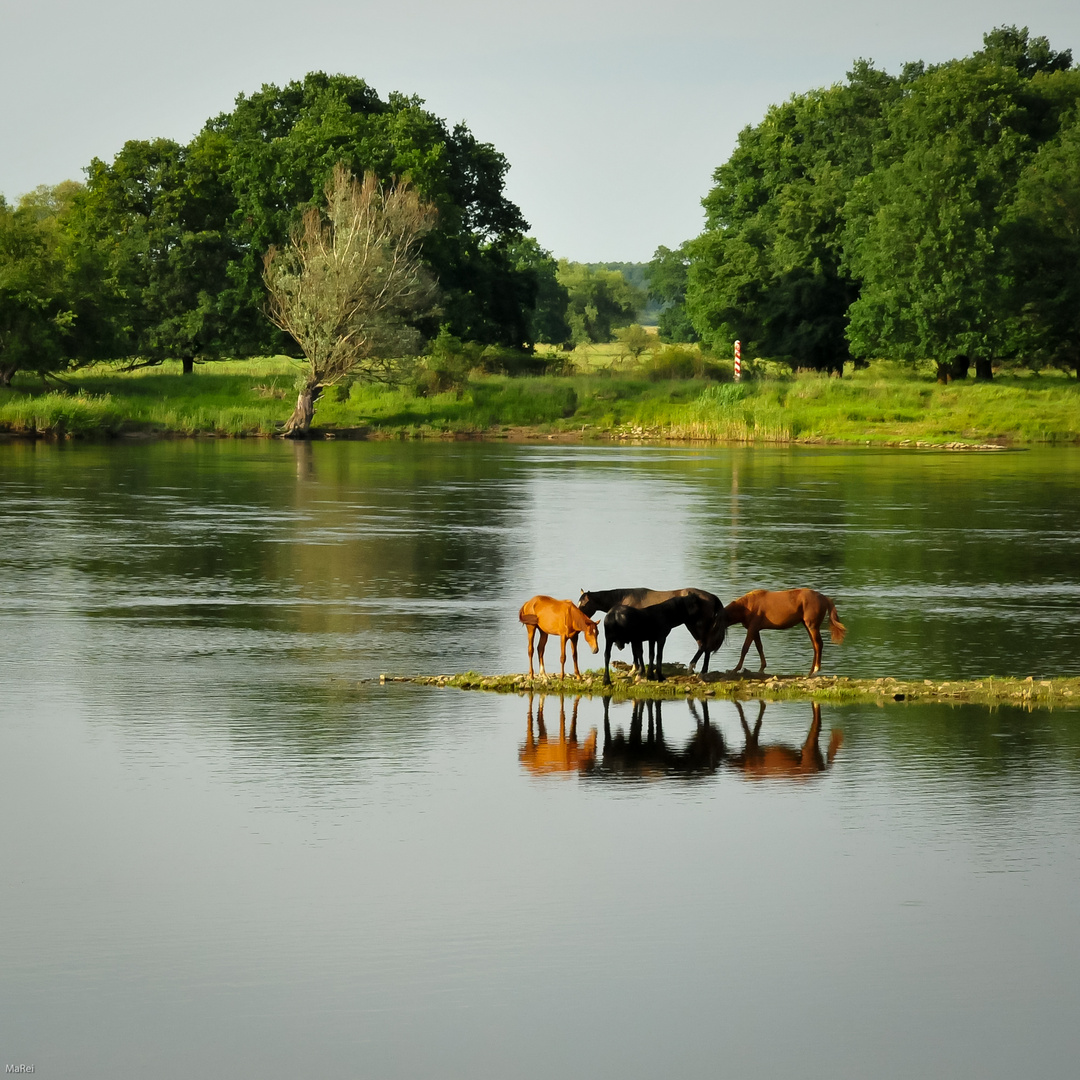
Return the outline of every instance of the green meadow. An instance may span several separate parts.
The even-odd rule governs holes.
[[[940,386],[930,372],[880,361],[840,378],[814,373],[789,374],[778,366],[760,364],[738,385],[721,365],[711,364],[711,377],[666,378],[646,364],[629,365],[610,347],[594,346],[567,365],[574,374],[514,377],[473,373],[457,389],[426,394],[413,385],[387,386],[365,382],[331,388],[318,400],[313,435],[368,438],[546,437],[772,443],[807,442],[957,445],[1071,443],[1080,438],[1080,382],[1064,373],[1001,373],[991,382],[964,380]],[[178,436],[274,436],[295,401],[298,365],[285,358],[200,364],[193,375],[183,376],[177,363],[125,372],[105,365],[82,370],[47,387],[30,378],[0,392],[0,430],[14,435],[55,437]]]

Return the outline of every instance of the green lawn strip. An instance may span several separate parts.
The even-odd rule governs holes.
[[[589,696],[608,696],[618,700],[632,699],[663,700],[685,698],[804,700],[838,703],[874,702],[967,703],[994,705],[1080,706],[1080,678],[1061,678],[1042,680],[989,676],[975,680],[900,680],[892,678],[860,679],[832,676],[772,676],[761,674],[710,673],[703,678],[674,667],[662,683],[631,678],[623,671],[613,675],[611,686],[604,686],[601,671],[586,671],[580,678],[552,676],[531,678],[523,674],[488,676],[476,672],[448,675],[420,676],[381,675],[380,683],[403,683],[502,693],[553,693]]]

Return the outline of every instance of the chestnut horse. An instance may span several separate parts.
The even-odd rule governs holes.
[[[595,655],[598,651],[598,623],[591,620],[570,600],[558,600],[546,595],[538,595],[525,602],[519,612],[519,621],[527,627],[528,635],[529,676],[533,678],[533,649],[534,633],[539,629],[539,640],[537,650],[540,674],[545,676],[544,653],[549,634],[560,637],[561,677],[565,678],[566,643],[570,640],[575,676],[580,677],[577,654],[577,635],[584,632],[585,639]]]
[[[741,668],[751,643],[755,644],[761,660],[760,670],[764,671],[766,664],[759,631],[769,629],[787,629],[801,623],[805,626],[813,644],[814,657],[810,675],[816,674],[820,670],[823,646],[820,628],[825,616],[829,614],[831,641],[838,644],[844,640],[846,629],[839,620],[832,598],[813,590],[805,588],[774,592],[755,590],[733,601],[725,607],[727,623],[747,626],[747,635],[735,671]]]
[[[823,772],[832,764],[843,742],[843,732],[838,729],[831,730],[827,756],[822,755],[818,741],[821,728],[821,708],[819,703],[812,702],[812,724],[803,745],[797,748],[782,744],[759,744],[759,735],[766,704],[760,700],[758,716],[752,732],[747,723],[742,706],[737,700],[735,704],[745,736],[745,746],[742,754],[728,756],[728,764],[739,769],[750,779],[799,779]]]
[[[559,695],[559,734],[557,742],[551,740],[547,733],[544,720],[545,696],[540,696],[536,714],[537,733],[535,739],[533,733],[533,696],[530,692],[528,703],[526,743],[519,750],[519,759],[525,768],[537,775],[572,772],[586,772],[595,766],[597,728],[593,727],[582,744],[577,741],[577,720],[580,696],[574,698],[569,734],[566,730],[565,699]]]

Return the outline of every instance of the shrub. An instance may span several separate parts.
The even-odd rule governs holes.
[[[670,344],[657,349],[643,366],[645,374],[653,381],[709,377],[718,377],[719,367],[707,359],[698,345]]]

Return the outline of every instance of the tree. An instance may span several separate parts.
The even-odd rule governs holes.
[[[388,381],[394,378],[394,360],[419,346],[419,333],[409,324],[429,308],[434,288],[421,260],[420,243],[435,225],[436,211],[405,181],[385,191],[371,172],[359,183],[342,163],[337,165],[325,189],[326,213],[310,207],[291,231],[288,245],[283,250],[272,246],[264,257],[264,280],[270,295],[268,314],[274,325],[294,338],[305,356],[307,372],[295,409],[282,434],[303,436],[309,430],[317,398],[323,389],[351,376]]]
[[[699,337],[686,310],[686,297],[687,275],[690,262],[688,244],[684,243],[674,251],[662,245],[657,248],[653,258],[647,265],[648,292],[651,299],[661,304],[658,320],[659,337],[666,342],[697,342]]]
[[[342,162],[352,173],[408,177],[421,199],[436,206],[439,220],[423,240],[423,259],[440,283],[442,312],[422,325],[430,338],[444,322],[459,339],[519,347],[529,344],[529,313],[536,304],[536,278],[516,261],[515,248],[528,227],[520,211],[504,194],[507,159],[492,146],[476,139],[462,123],[452,128],[424,108],[420,98],[392,93],[385,101],[360,78],[312,73],[281,88],[268,84],[252,95],[238,97],[234,109],[208,122],[203,133],[223,139],[228,146],[227,182],[235,200],[230,231],[238,252],[230,264],[221,303],[229,322],[244,329],[248,351],[281,349],[284,341],[260,318],[263,291],[260,253],[285,242],[291,228],[304,209],[316,205],[335,165]]]
[[[629,356],[635,363],[639,362],[642,354],[654,348],[658,343],[657,336],[651,333],[639,324],[634,323],[628,327],[617,330],[615,335],[621,347],[620,356]]]
[[[1011,353],[1025,358],[1030,366],[1061,364],[1074,368],[1080,378],[1080,179],[1080,112],[1063,127],[1056,139],[1043,145],[1021,173],[1013,200],[1006,213],[1001,238],[1005,259],[1005,273],[1011,300],[1008,333]]]
[[[889,114],[889,138],[883,141],[875,170],[857,187],[848,206],[844,266],[861,284],[860,294],[850,307],[848,337],[856,355],[889,355],[906,359],[936,358],[941,379],[965,375],[972,360],[980,377],[991,377],[991,359],[1008,346],[1011,297],[1007,284],[1001,230],[1018,179],[1040,144],[1056,132],[1064,86],[1076,84],[1061,68],[1069,59],[1038,46],[1036,58],[1026,61],[1015,46],[1027,40],[1026,30],[1002,29],[986,36],[987,50],[931,70],[917,78]],[[1001,60],[1000,42],[1008,38],[1007,60]]]
[[[841,263],[845,203],[857,179],[871,170],[875,143],[885,134],[885,108],[900,91],[900,82],[860,60],[843,84],[799,95],[769,110],[761,124],[742,130],[733,156],[714,172],[715,185],[703,201],[706,212],[706,231],[681,249],[686,266],[685,307],[695,332],[717,352],[727,353],[735,339],[759,354],[785,359],[794,366],[839,370],[849,354],[844,331],[847,308],[858,293],[857,283]],[[671,253],[658,255],[658,270],[673,276],[669,288],[673,301],[677,294],[678,259]]]
[[[40,188],[13,209],[0,196],[0,386],[9,386],[16,372],[24,371],[46,376],[70,367],[72,329],[78,315],[71,304],[71,290],[56,219],[65,204],[66,192],[57,193],[57,189]]]
[[[535,291],[535,302],[527,313],[528,323],[527,341],[531,343],[560,344],[568,341],[570,330],[566,319],[569,297],[566,287],[560,283],[558,276],[558,263],[549,252],[542,248],[533,237],[525,237],[511,248],[517,272],[530,277]]]
[[[567,290],[568,300],[566,318],[570,332],[569,341],[574,345],[612,341],[614,328],[629,324],[643,305],[645,298],[643,291],[630,285],[621,273],[600,268],[594,269],[585,264],[560,260],[558,264],[558,283]]]
[[[236,202],[226,182],[229,146],[221,137],[203,133],[185,147],[166,139],[127,142],[110,165],[95,158],[88,169],[87,192],[78,207],[76,227],[105,262],[114,290],[115,320],[120,330],[115,348],[123,355],[151,363],[179,357],[186,375],[192,372],[195,358],[217,359],[229,353],[243,351],[244,339],[223,301],[229,286],[229,270],[241,252],[229,229]]]

